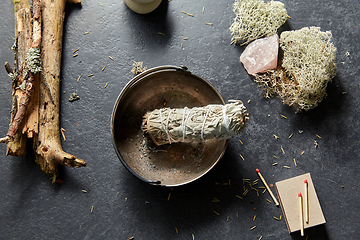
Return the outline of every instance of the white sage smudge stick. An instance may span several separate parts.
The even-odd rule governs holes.
[[[156,109],[145,114],[143,118],[143,123],[142,127],[144,132],[147,133],[156,145],[160,145],[181,142],[190,143],[188,142],[198,141],[215,138],[219,140],[231,138],[233,135],[237,135],[246,127],[246,123],[249,119],[249,115],[246,111],[246,108],[240,100],[229,100],[230,103],[225,105],[209,105],[202,107],[186,108],[166,108]]]

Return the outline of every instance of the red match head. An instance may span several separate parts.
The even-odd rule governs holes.
[[[260,172],[259,169],[256,169],[256,172],[259,173]]]
[[[307,183],[307,179],[306,180],[305,178],[304,183]]]
[[[298,194],[298,197],[301,197],[302,195],[300,191]]]

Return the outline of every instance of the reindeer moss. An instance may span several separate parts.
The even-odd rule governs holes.
[[[336,74],[336,70],[335,59],[336,49],[331,41],[332,35],[330,31],[322,32],[319,27],[306,27],[299,30],[283,32],[280,36],[280,47],[283,52],[283,57],[281,60],[281,66],[274,70],[270,70],[263,74],[256,74],[254,79],[264,90],[264,96],[267,98],[276,93],[280,96],[284,104],[297,107],[300,110],[309,110],[314,108],[327,96],[326,89],[328,84]]]
[[[283,87],[290,104],[296,106],[301,109],[308,110],[317,106],[327,95],[326,88],[328,84],[336,74],[335,56],[336,50],[331,41],[332,35],[330,31],[322,32],[319,27],[307,27],[294,31],[286,31],[281,34],[280,41],[280,47],[284,52],[284,56],[282,62],[282,66],[293,84],[285,85]]]
[[[254,40],[263,37],[272,35],[276,33],[278,28],[285,23],[288,17],[287,12],[285,8],[283,3],[276,1],[271,1],[265,2],[261,0],[235,0],[233,10],[236,16],[235,15],[234,21],[230,27],[232,37],[232,41],[240,44],[241,45],[245,45]]]

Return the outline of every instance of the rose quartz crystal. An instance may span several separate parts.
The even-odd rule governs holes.
[[[277,67],[277,63],[279,43],[279,38],[277,34],[276,34],[269,37],[263,38],[256,40],[249,44],[241,55],[240,60],[243,64],[244,68],[247,70],[248,74],[262,73],[266,70],[273,69]]]

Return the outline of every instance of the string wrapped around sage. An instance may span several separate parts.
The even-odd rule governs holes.
[[[229,100],[230,103],[225,105],[209,105],[202,107],[186,108],[166,108],[156,109],[145,114],[143,120],[142,129],[153,141],[157,146],[161,145],[182,142],[187,143],[195,141],[200,141],[215,138],[219,140],[231,138],[234,135],[238,135],[246,127],[245,123],[249,120],[249,116],[246,112],[246,108],[240,100]]]

